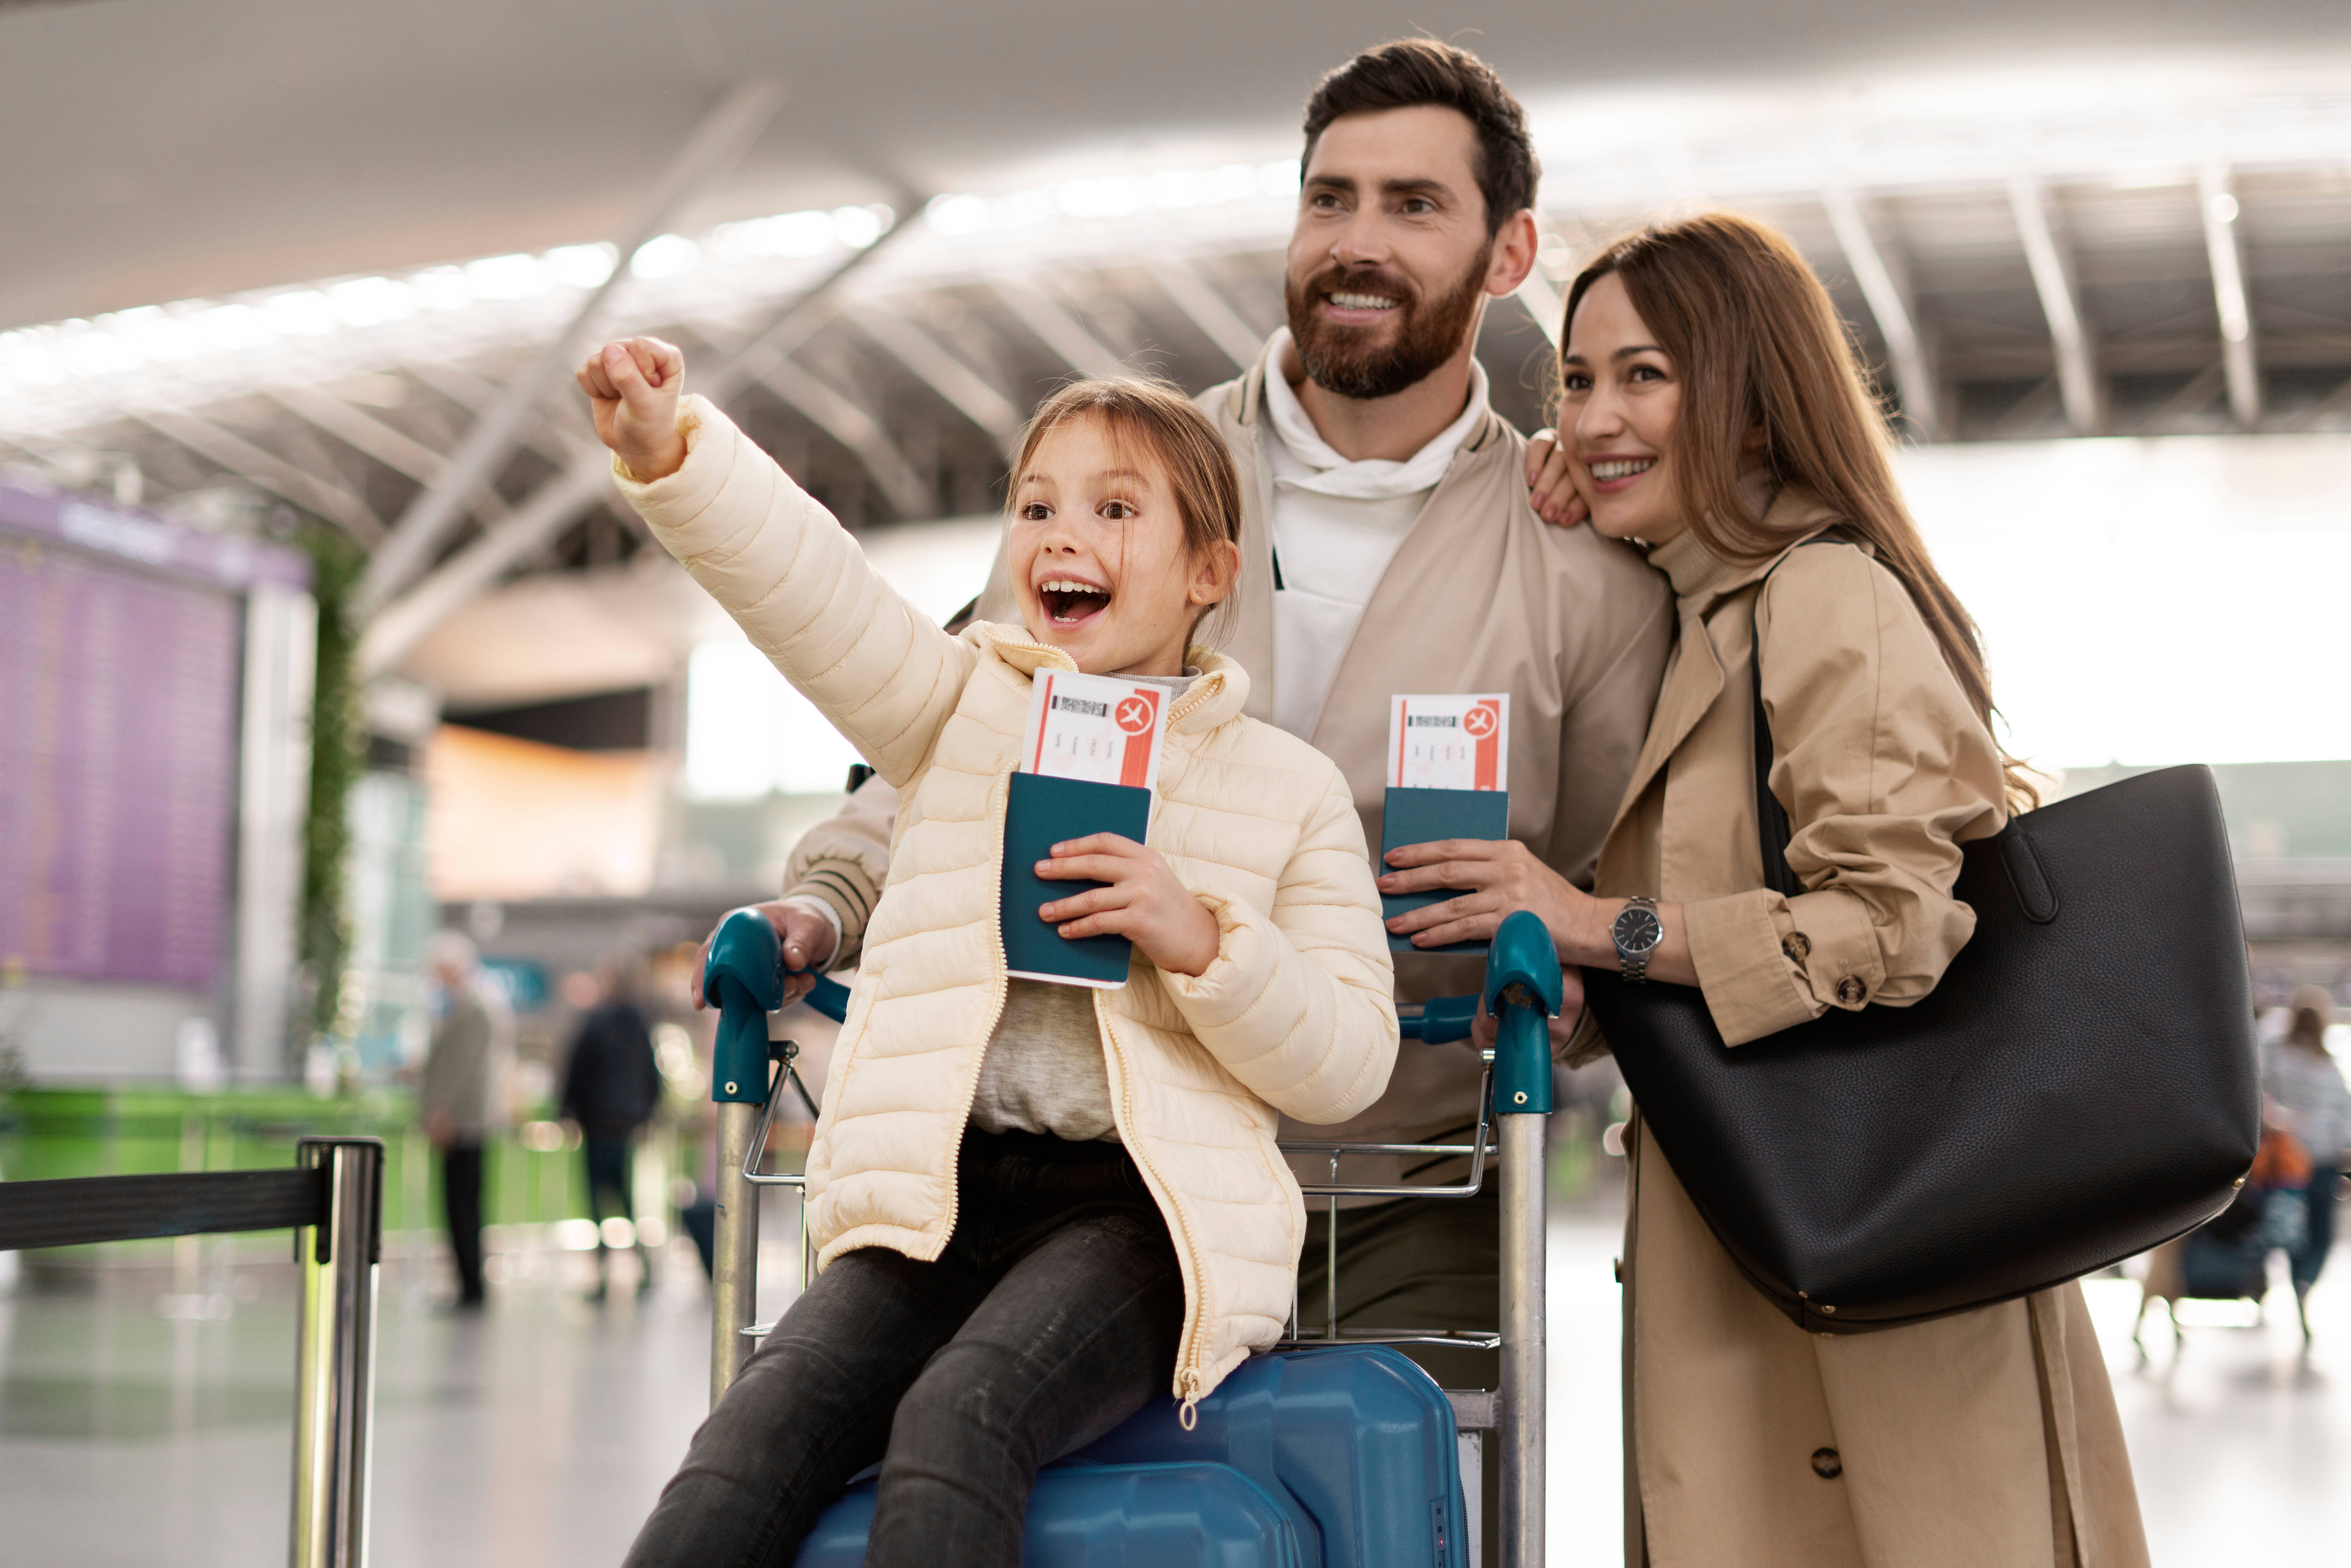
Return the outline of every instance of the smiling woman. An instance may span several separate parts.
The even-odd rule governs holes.
[[[1680,639],[1590,896],[1508,856],[1449,884],[1484,890],[1422,911],[1422,942],[1475,935],[1513,906],[1542,912],[1566,962],[1619,970],[1628,983],[1695,987],[1726,1046],[1769,1051],[1770,1038],[1830,1012],[1906,1007],[1928,996],[1975,930],[1976,913],[1953,894],[1963,845],[1995,833],[2031,796],[1990,733],[1990,691],[1973,623],[1935,569],[1896,485],[1882,413],[1823,287],[1782,236],[1750,220],[1718,214],[1648,229],[1608,247],[1574,281],[1567,309],[1558,450],[1530,458],[1547,511],[1644,544],[1677,594]],[[1810,1335],[1749,1284],[1694,1206],[1643,1115],[1634,1121],[1626,1291],[1630,1561],[1904,1568],[2145,1563],[2146,1547],[2112,1393],[2078,1284],[1865,1336]],[[1920,1085],[1919,1137],[1960,1136],[1936,1122],[1937,1092]],[[1789,876],[1765,873],[1768,812]],[[1589,1058],[1610,1047],[1586,1021],[1573,1054]]]

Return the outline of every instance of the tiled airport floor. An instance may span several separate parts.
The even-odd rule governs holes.
[[[379,1568],[596,1568],[617,1562],[705,1406],[707,1301],[688,1253],[648,1298],[620,1293],[601,1309],[580,1300],[587,1259],[550,1253],[503,1285],[489,1313],[467,1320],[435,1312],[420,1266],[387,1266],[380,1343],[373,1560]],[[0,1301],[0,1568],[246,1568],[283,1559],[287,1495],[292,1305],[281,1278],[264,1284],[248,1271],[241,1287],[216,1275],[173,1297],[170,1275],[127,1275],[94,1293],[19,1290]],[[2289,1304],[2265,1328],[2190,1324],[2179,1354],[2167,1325],[2149,1325],[2145,1369],[2127,1341],[2136,1286],[2093,1281],[2092,1307],[2107,1346],[2158,1564],[2170,1568],[2335,1561],[2351,1532],[2351,1283],[2314,1297],[2320,1348],[2303,1359]],[[1618,1527],[1614,1228],[1594,1218],[1556,1221],[1552,1251],[1552,1561],[1566,1566],[1614,1561]],[[769,1280],[789,1273],[781,1249]]]

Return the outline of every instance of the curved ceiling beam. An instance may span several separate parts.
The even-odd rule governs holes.
[[[588,294],[566,327],[545,343],[519,374],[506,385],[497,402],[480,418],[433,481],[413,500],[371,561],[356,597],[362,614],[373,611],[421,573],[474,497],[495,478],[517,448],[518,433],[569,371],[637,250],[664,228],[676,212],[732,169],[782,103],[783,89],[772,81],[752,80],[737,85],[714,107],[642,203],[633,221],[617,243],[617,260],[610,275]]]

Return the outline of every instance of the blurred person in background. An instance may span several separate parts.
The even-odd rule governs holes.
[[[634,960],[612,959],[602,964],[596,980],[600,998],[580,1020],[566,1065],[558,1113],[580,1128],[590,1212],[598,1225],[597,1284],[590,1299],[600,1302],[608,1297],[611,1245],[603,1226],[616,1217],[636,1230],[631,1179],[632,1141],[659,1108],[663,1083],[643,1006],[640,969]],[[640,1237],[632,1241],[640,1262],[637,1293],[645,1294],[653,1285],[653,1255]]]
[[[2346,1152],[2351,1152],[2351,1090],[2326,1046],[2325,1037],[2334,1021],[2334,998],[2322,987],[2302,986],[2289,998],[2287,1032],[2263,1051],[2262,1079],[2266,1120],[2298,1143],[2311,1164],[2307,1184],[2291,1197],[2307,1207],[2298,1242],[2286,1249],[2305,1344],[2311,1338],[2306,1297],[2324,1267],[2334,1239],[2338,1195]]]
[[[2268,1260],[2272,1250],[2287,1253],[2306,1353],[2311,1341],[2305,1298],[2331,1245],[2335,1180],[2341,1154],[2316,1166],[2303,1136],[2331,1146],[2351,1133],[2351,1102],[2323,1043],[2333,1000],[2323,988],[2301,988],[2288,1007],[2255,1013],[2262,1065],[2262,1129],[2255,1161],[2228,1207],[2193,1230],[2149,1252],[2132,1336],[2143,1365],[2150,1359],[2141,1333],[2148,1308],[2162,1301],[2170,1314],[2176,1344],[2181,1329],[2176,1304],[2181,1300],[2244,1301],[2262,1311],[2269,1291]],[[2318,1043],[2314,1057],[2287,1055],[2293,1048],[2286,1036],[2297,1028]]]
[[[475,1311],[485,1303],[482,1239],[482,1191],[485,1146],[506,1122],[505,1093],[513,1054],[513,1025],[505,998],[483,982],[474,945],[461,934],[445,930],[434,933],[426,945],[427,968],[436,990],[437,1017],[419,1082],[419,1111],[424,1131],[441,1155],[445,1219],[459,1285],[456,1308]]]
[[[1908,1005],[1929,993],[1974,929],[1974,912],[1952,895],[1964,842],[1996,833],[2034,794],[1991,731],[1991,693],[1975,624],[1935,569],[1895,480],[1886,417],[1832,298],[1787,238],[1753,220],[1720,213],[1654,226],[1604,247],[1570,286],[1561,363],[1561,430],[1529,465],[1541,508],[1645,547],[1677,597],[1681,636],[1638,764],[1601,855],[1595,898],[1513,845],[1400,849],[1383,890],[1475,889],[1389,921],[1422,944],[1485,937],[1515,908],[1542,915],[1567,965],[1617,967],[1629,979],[1698,988],[1725,1043],[1736,1049],[1839,1009]],[[1627,1563],[1771,1568],[2138,1568],[2149,1561],[2118,1411],[2079,1284],[1917,1324],[1839,1336],[1808,1334],[1746,1281],[1644,1130],[1637,1111],[1625,1142],[1630,1167],[1624,1284]],[[1755,787],[1757,662],[1771,731],[1771,786],[1788,813],[1794,897],[1764,886]],[[1607,1048],[1589,1023],[1578,1030],[1571,1061]]]
[[[1231,618],[1216,641],[1253,676],[1248,712],[1317,747],[1343,770],[1369,842],[1380,841],[1390,696],[1411,692],[1510,693],[1510,828],[1513,840],[1562,879],[1584,884],[1645,733],[1673,633],[1669,593],[1633,549],[1588,530],[1549,528],[1532,510],[1521,475],[1526,438],[1492,411],[1475,349],[1488,303],[1516,292],[1534,265],[1537,162],[1520,104],[1477,56],[1429,39],[1407,39],[1369,49],[1324,77],[1305,106],[1301,191],[1284,277],[1287,321],[1244,375],[1198,394],[1241,478],[1243,568]],[[1340,1228],[1339,1312],[1344,1328],[1493,1329],[1499,1325],[1499,1203],[1491,1183],[1479,1197],[1457,1202],[1347,1200]],[[852,965],[888,870],[898,793],[874,779],[794,849],[782,901],[760,906],[780,934],[790,967]],[[1383,1143],[1466,1139],[1478,1117],[1481,1062],[1469,1049],[1411,1046],[1399,1058],[1385,1096],[1347,1124],[1311,1130],[1285,1123],[1282,1136]],[[1479,988],[1479,958],[1397,954],[1397,995],[1409,1003]],[[1494,1352],[1405,1347],[1446,1386],[1496,1387]],[[1322,1301],[1328,1220],[1317,1203],[1308,1219],[1302,1299]],[[1001,550],[976,614],[998,622],[1018,618]],[[1467,1161],[1416,1170],[1420,1182],[1458,1182]],[[1348,1179],[1395,1181],[1364,1163]]]

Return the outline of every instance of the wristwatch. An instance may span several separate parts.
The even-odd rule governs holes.
[[[1656,900],[1645,896],[1634,896],[1612,924],[1611,936],[1625,979],[1634,984],[1646,983],[1648,959],[1663,938],[1663,927],[1656,913]]]

